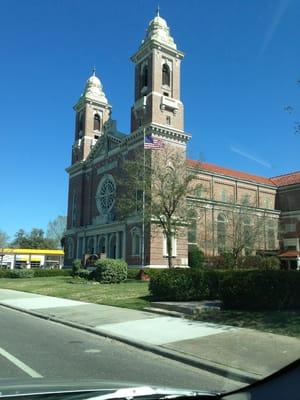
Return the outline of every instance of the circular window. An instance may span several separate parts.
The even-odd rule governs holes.
[[[116,189],[114,180],[112,176],[111,175],[107,175],[102,178],[99,184],[96,195],[96,201],[97,207],[100,213],[104,215],[108,214],[111,210],[114,204],[115,198],[115,193]]]

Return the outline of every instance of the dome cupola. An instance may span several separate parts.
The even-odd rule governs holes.
[[[96,72],[94,67],[92,76],[87,80],[84,91],[81,96],[80,99],[81,100],[84,98],[107,104],[108,103],[107,99],[103,90],[103,86],[100,80],[96,75]]]
[[[143,44],[149,41],[154,40],[173,48],[176,49],[176,45],[173,38],[170,34],[170,30],[165,19],[162,18],[159,13],[159,7],[156,14],[156,15],[150,22],[147,31],[146,36],[142,43]]]

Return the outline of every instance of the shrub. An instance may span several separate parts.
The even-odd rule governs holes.
[[[34,270],[30,269],[13,269],[9,271],[9,278],[33,278],[34,276]]]
[[[187,269],[173,269],[171,270],[164,270],[159,274],[156,275],[151,278],[149,286],[149,291],[153,297],[159,300],[184,301],[193,300],[214,299],[218,298],[219,287],[223,274],[222,272],[212,271],[206,271]]]
[[[77,271],[76,272],[76,273],[72,276],[81,278],[85,279],[89,279],[90,277],[91,272],[89,270],[81,268]]]
[[[279,270],[280,268],[280,260],[275,256],[272,256],[268,257],[264,257],[262,260],[261,267],[262,269],[273,270]]]
[[[0,269],[0,278],[9,278],[10,276],[10,271],[12,270],[8,269]]]
[[[137,279],[137,277],[140,271],[140,268],[128,268],[127,275],[127,279]],[[145,272],[145,269],[144,270]]]
[[[188,249],[188,265],[192,268],[202,268],[203,266],[204,257],[204,253],[199,249],[197,245],[190,245]]]
[[[226,269],[232,269],[236,268],[236,261],[232,253],[229,251],[224,250],[221,254],[219,260],[219,268]]]
[[[253,270],[251,271],[235,271],[224,276],[221,282],[220,289],[220,297],[225,308],[262,310],[267,309],[279,310],[290,309],[300,309],[300,273],[297,271]]]
[[[240,264],[239,267],[245,269],[257,269],[261,268],[263,260],[263,257],[260,255],[249,255],[251,256],[247,256],[242,259]]]
[[[110,259],[101,259],[96,261],[95,264],[96,269],[90,273],[90,278],[95,280],[101,283],[119,283],[127,279],[127,264],[124,260],[118,259]]]
[[[72,265],[72,274],[74,277],[81,268],[82,268],[82,264],[81,259],[74,259]]]

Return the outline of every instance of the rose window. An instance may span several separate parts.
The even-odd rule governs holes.
[[[96,201],[97,207],[99,211],[102,215],[104,215],[108,214],[111,210],[114,204],[115,198],[115,190],[116,190],[114,181],[112,177],[110,176],[105,176],[101,181],[98,187],[96,197]]]

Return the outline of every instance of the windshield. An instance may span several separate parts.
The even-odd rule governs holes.
[[[299,2],[291,0],[170,1],[142,1],[2,0],[0,17],[1,71],[1,141],[0,275],[0,394],[56,391],[104,390],[91,396],[169,396],[183,396],[207,391],[211,393],[228,392],[257,382],[298,359],[300,355],[300,276],[299,67]]]

